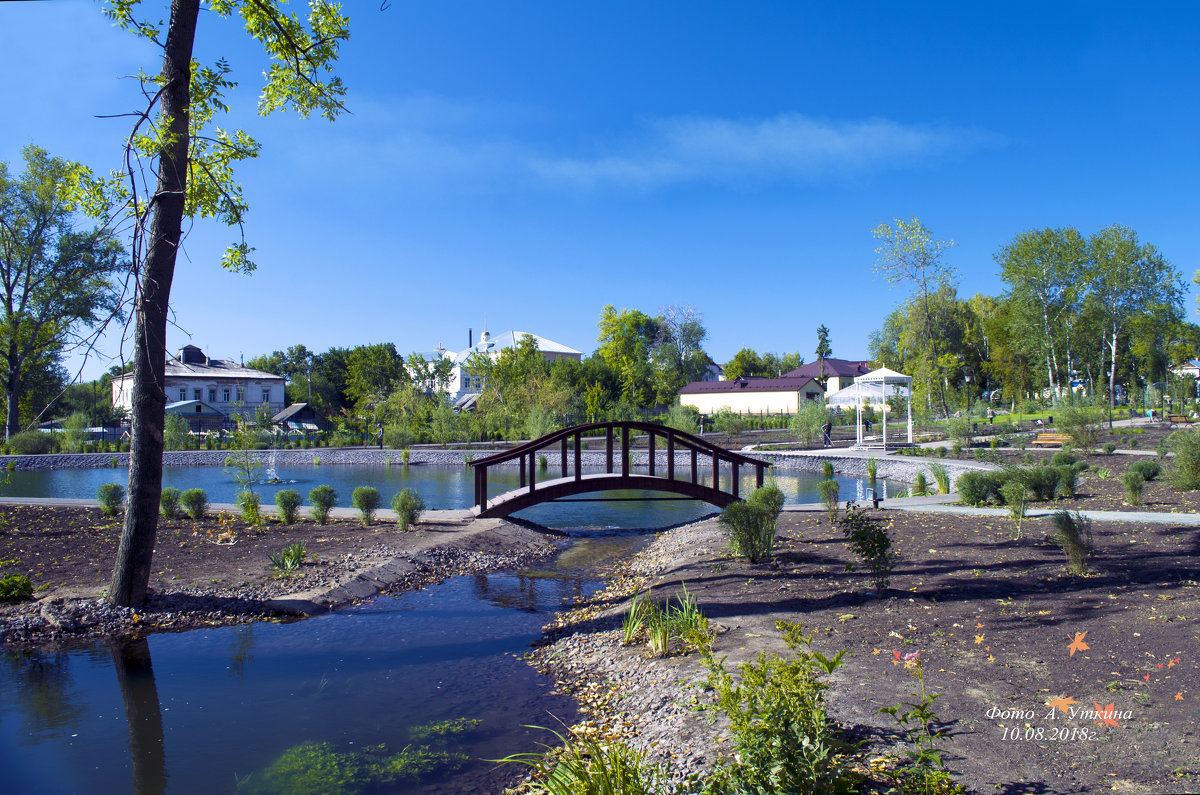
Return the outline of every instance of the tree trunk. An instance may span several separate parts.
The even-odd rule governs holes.
[[[1112,332],[1110,351],[1109,390],[1109,410],[1108,415],[1109,429],[1111,430],[1113,421],[1112,417],[1115,404],[1115,373],[1118,339],[1118,326],[1114,321]]]
[[[153,215],[135,305],[134,363],[132,385],[130,468],[124,526],[108,596],[110,603],[123,606],[141,606],[145,601],[156,534],[162,478],[162,460],[166,396],[163,383],[166,351],[165,336],[171,285],[184,214],[189,143],[190,66],[200,0],[173,0],[161,74],[168,83],[162,95],[161,122],[169,127],[168,142],[160,152],[157,187],[152,206]]]

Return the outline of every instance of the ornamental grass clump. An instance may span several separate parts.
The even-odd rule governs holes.
[[[124,489],[119,483],[105,483],[100,486],[97,492],[97,499],[104,514],[111,517],[116,517],[122,513],[125,494]]]
[[[320,485],[311,490],[309,496],[311,517],[319,524],[328,524],[331,510],[338,504],[338,495],[336,490],[328,485]]]
[[[1094,549],[1091,528],[1091,522],[1078,512],[1059,511],[1052,516],[1052,520],[1059,533],[1053,538],[1062,547],[1067,558],[1069,571],[1075,576],[1083,576],[1088,573],[1089,561]]]
[[[1200,489],[1200,430],[1190,429],[1173,432],[1167,439],[1174,456],[1171,470],[1169,475],[1171,482],[1177,489],[1190,491]]]
[[[276,493],[274,499],[281,521],[285,524],[290,525],[295,523],[298,515],[298,510],[302,503],[301,495],[296,491],[292,489],[282,489]]]
[[[1139,473],[1146,482],[1150,482],[1156,479],[1162,473],[1162,467],[1156,460],[1140,460],[1135,462],[1129,467],[1129,471],[1134,471]]]
[[[932,463],[928,465],[929,470],[938,486],[939,494],[950,494],[950,478],[946,469],[942,464]]]
[[[396,516],[397,522],[401,530],[407,530],[417,523],[426,506],[419,493],[410,488],[406,488],[392,497],[391,507]]]
[[[535,795],[650,795],[667,791],[667,769],[660,764],[650,764],[643,752],[635,750],[620,741],[601,741],[595,734],[571,732],[569,737],[555,732],[560,748],[545,746],[542,752],[517,753],[495,761],[503,764],[518,763],[534,769],[533,781],[525,785],[526,791]]]
[[[298,542],[293,544],[286,546],[279,552],[268,556],[273,569],[282,573],[291,572],[300,568],[306,556],[306,543]]]
[[[1078,488],[1078,479],[1079,471],[1076,466],[1070,465],[1061,465],[1054,468],[1058,475],[1058,481],[1056,489],[1056,496],[1060,498],[1070,499],[1076,496]]]
[[[837,480],[830,478],[818,483],[818,491],[822,502],[826,508],[829,519],[831,523],[836,520],[839,504],[839,500],[840,486]]]
[[[257,525],[262,523],[261,509],[261,498],[259,494],[251,490],[243,490],[236,495],[235,501],[244,522],[251,525]]]
[[[926,496],[929,492],[928,482],[924,471],[918,471],[915,478],[911,491],[912,496]]]
[[[193,520],[200,520],[204,518],[207,512],[208,506],[208,500],[205,490],[198,488],[194,488],[183,491],[180,496],[180,502],[186,514]]]
[[[375,512],[378,508],[381,500],[379,492],[375,487],[363,486],[355,489],[352,494],[352,505],[359,511],[364,526],[372,524]]]
[[[719,521],[726,529],[729,536],[731,550],[737,557],[744,557],[751,563],[770,557],[775,538],[777,519],[782,509],[784,498],[782,492],[772,484],[756,490],[747,500],[732,503],[723,510]]]
[[[1124,474],[1121,479],[1125,490],[1126,500],[1130,506],[1141,506],[1143,503],[1143,496],[1145,480],[1140,473],[1131,469]]]
[[[160,511],[162,518],[169,520],[173,519],[179,511],[181,491],[176,488],[166,487],[161,490],[160,497]]]

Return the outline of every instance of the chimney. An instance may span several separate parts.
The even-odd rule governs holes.
[[[468,348],[473,347],[473,329],[469,327],[468,332]]]

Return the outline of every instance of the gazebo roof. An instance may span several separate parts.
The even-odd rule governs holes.
[[[913,377],[885,368],[878,369],[854,379],[855,383],[860,383],[867,384],[871,383],[888,384],[910,384]]]

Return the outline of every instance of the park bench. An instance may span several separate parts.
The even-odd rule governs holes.
[[[1169,415],[1168,419],[1171,424],[1189,424],[1193,421],[1191,418],[1185,415]]]
[[[1071,441],[1071,437],[1069,434],[1057,433],[1039,433],[1032,443],[1034,446],[1063,446]]]

